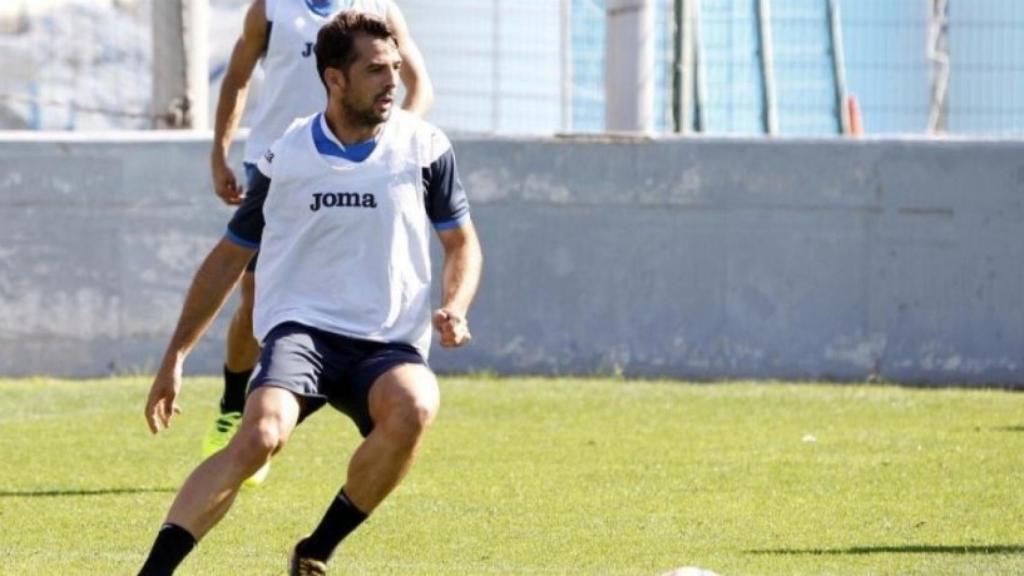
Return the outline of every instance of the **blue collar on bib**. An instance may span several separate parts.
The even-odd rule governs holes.
[[[336,5],[336,0],[304,0],[309,10],[322,17],[329,17],[334,10]]]
[[[377,139],[373,138],[354,144],[346,146],[341,145],[331,134],[326,133],[323,126],[326,122],[322,114],[319,114],[312,124],[312,134],[317,151],[322,155],[339,157],[357,163],[364,161],[372,154],[377,144]]]

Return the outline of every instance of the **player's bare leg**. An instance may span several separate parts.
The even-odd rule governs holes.
[[[237,373],[252,370],[258,361],[260,349],[253,333],[253,310],[255,298],[255,276],[253,272],[246,271],[240,283],[240,293],[241,299],[228,328],[226,345],[225,366],[229,371]]]
[[[226,449],[206,460],[193,471],[179,492],[168,514],[167,522],[181,525],[199,539],[216,524],[228,509],[242,482],[268,461],[270,457],[281,449],[290,437],[298,421],[300,406],[298,398],[290,392],[279,388],[267,386],[256,390],[248,400],[241,427]]]
[[[297,568],[301,562],[315,563],[322,570],[338,544],[362,522],[396,487],[410,469],[426,431],[436,416],[439,407],[440,397],[435,375],[425,366],[416,364],[403,364],[393,368],[380,377],[371,388],[368,401],[374,428],[356,451],[349,464],[347,482],[313,533],[298,544],[292,562],[292,573],[299,573]]]
[[[268,386],[256,390],[248,399],[241,427],[227,447],[205,460],[191,473],[178,493],[168,513],[164,529],[169,528],[179,536],[183,534],[191,536],[193,544],[202,538],[228,511],[242,483],[284,446],[297,424],[300,412],[300,401],[292,392]],[[159,535],[141,574],[170,574],[192,548],[181,550],[180,546],[163,542]]]
[[[350,461],[346,490],[355,505],[365,512],[372,512],[398,484],[410,468],[426,431],[436,416],[441,399],[435,376],[425,365],[405,364],[394,368],[380,377],[371,389],[369,399],[370,414],[375,424],[374,429],[357,450]]]

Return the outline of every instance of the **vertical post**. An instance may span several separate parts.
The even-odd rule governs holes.
[[[501,0],[493,0],[492,7],[492,35],[493,51],[492,74],[492,131],[497,133],[501,124],[501,44],[502,40],[501,31]]]
[[[39,85],[34,78],[30,86],[30,96],[28,128],[34,130],[40,130],[42,127],[42,108],[40,102]]]
[[[673,84],[673,116],[675,123],[675,131],[681,133],[692,133],[694,126],[693,112],[694,84],[694,54],[692,20],[691,13],[692,0],[675,0],[674,8],[675,22]]]
[[[950,60],[948,36],[949,19],[948,14],[949,0],[932,0],[929,33],[929,44],[928,49],[929,57],[932,61],[932,90],[929,117],[927,129],[929,133],[942,133],[948,131],[948,88],[950,69]]]
[[[153,59],[153,89],[152,108],[154,119],[154,128],[197,129],[206,129],[208,125],[208,93],[207,0],[161,0],[153,2],[152,13]]]
[[[208,43],[209,35],[209,0],[189,0],[186,33],[187,74],[190,93],[195,104],[192,114],[191,129],[204,130],[209,129],[209,47]]]
[[[828,8],[829,12],[829,27],[834,81],[837,128],[839,134],[850,134],[851,130],[849,108],[847,102],[847,94],[845,74],[845,57],[840,15],[839,0],[829,0]]]
[[[572,110],[574,81],[572,31],[572,0],[561,0],[560,15],[561,54],[560,63],[561,83],[560,91],[561,100],[561,131],[567,132],[572,129]]]
[[[607,130],[616,131],[649,132],[653,130],[654,72],[654,19],[653,0],[608,0],[606,10],[607,22],[605,68],[605,91],[606,101],[605,122]]]
[[[682,91],[684,67],[683,58],[683,22],[684,18],[683,11],[683,0],[674,0],[673,9],[674,21],[673,32],[673,64],[672,87],[672,109],[673,131],[677,133],[684,133],[683,108],[683,96]]]
[[[769,135],[777,135],[778,129],[776,94],[773,69],[773,51],[771,13],[771,0],[759,0],[757,13],[759,28],[760,58],[763,86],[763,100],[764,132]]]
[[[692,4],[690,12],[691,20],[693,60],[694,107],[695,111],[694,126],[695,131],[701,133],[707,131],[707,121],[705,113],[705,105],[708,100],[707,96],[706,77],[704,69],[704,62],[701,31],[702,17],[702,9],[701,0],[689,0]]]

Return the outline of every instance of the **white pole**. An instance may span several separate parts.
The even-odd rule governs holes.
[[[928,56],[932,63],[932,75],[931,100],[927,130],[929,134],[942,133],[948,131],[948,89],[950,73],[950,57],[948,36],[949,22],[948,16],[949,4],[948,0],[932,0],[929,31]]]
[[[560,50],[561,80],[560,93],[561,99],[560,122],[562,132],[569,132],[572,128],[573,76],[574,72],[572,59],[573,55],[572,42],[572,0],[561,0],[560,15]]]
[[[153,94],[152,107],[155,128],[186,128],[204,130],[208,125],[208,49],[207,44],[208,0],[159,0],[152,3],[153,60]]]
[[[197,130],[206,130],[209,126],[209,49],[208,45],[209,27],[209,0],[188,0],[188,18],[184,21],[189,24],[186,28],[186,50],[190,100],[195,103],[191,108],[191,128]]]
[[[654,92],[654,19],[653,0],[608,0],[606,9],[607,21],[605,69],[605,93],[606,101],[605,122],[607,131],[653,132]]]
[[[680,84],[677,88],[679,101],[680,132],[688,134],[694,132],[694,120],[695,76],[695,36],[693,10],[693,0],[680,0],[677,4],[680,12],[677,16],[677,33],[683,35],[679,41],[680,61],[676,66],[680,66],[679,75]]]
[[[498,132],[501,126],[502,68],[501,0],[493,0],[492,7],[492,43],[493,47],[492,66],[492,109],[491,128],[492,132]]]

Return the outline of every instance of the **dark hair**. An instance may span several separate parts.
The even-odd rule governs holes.
[[[336,15],[319,30],[315,47],[315,53],[318,73],[322,82],[326,85],[324,74],[327,67],[338,68],[345,72],[358,57],[358,52],[355,46],[355,39],[358,34],[366,34],[378,39],[389,40],[397,45],[397,39],[385,20],[376,16],[355,10],[344,10]]]

